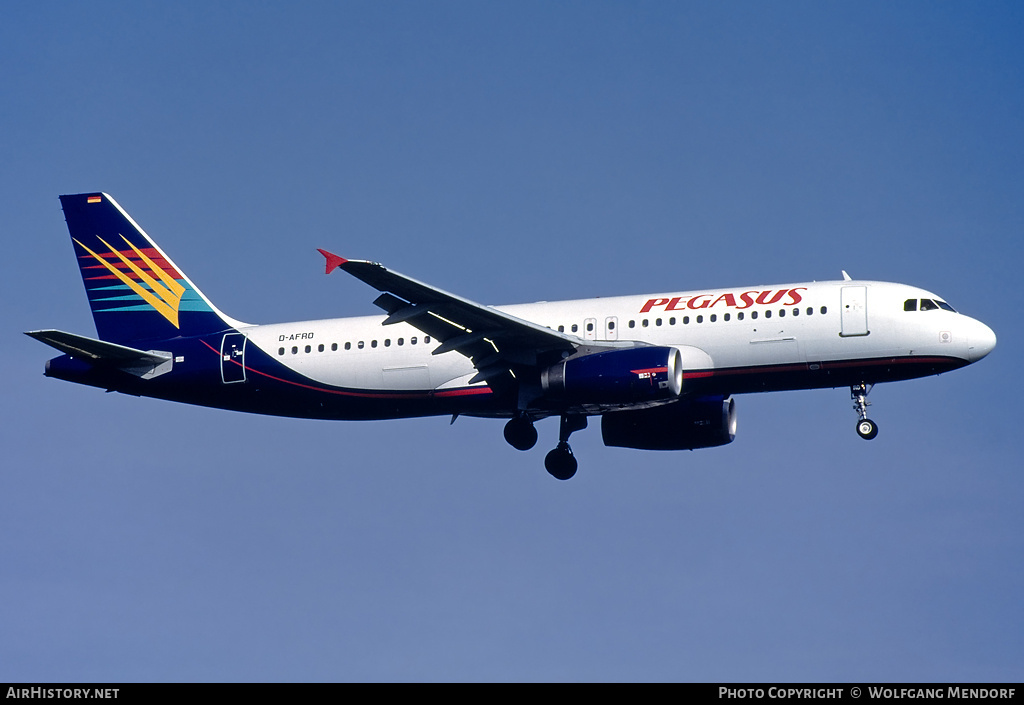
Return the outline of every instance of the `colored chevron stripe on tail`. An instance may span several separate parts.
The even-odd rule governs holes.
[[[85,250],[97,261],[177,328],[179,328],[178,315],[181,299],[186,290],[171,274],[159,266],[149,257],[122,236],[125,242],[141,263],[149,269],[148,274],[123,252],[117,250],[101,238],[96,238],[101,242],[120,260],[135,277],[130,276],[106,259],[75,238],[75,242]],[[149,290],[137,282],[136,278],[145,283]],[[159,283],[150,273],[160,280]]]

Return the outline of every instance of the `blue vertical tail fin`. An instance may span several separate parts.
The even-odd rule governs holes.
[[[60,195],[61,202],[87,293],[99,337],[103,340],[125,345],[141,341],[205,335],[245,325],[222,314],[192,283],[121,207],[107,193]]]

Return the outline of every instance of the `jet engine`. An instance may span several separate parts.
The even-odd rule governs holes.
[[[647,409],[631,410],[607,413],[602,416],[602,435],[604,445],[649,450],[678,450],[704,448],[728,444],[734,440],[736,431],[736,414],[734,400],[730,397],[715,396],[681,400],[674,403]]]
[[[667,401],[678,397],[682,389],[683,374],[681,353],[677,348],[649,346],[609,351],[567,358],[541,372],[541,385],[545,392],[554,398],[580,404],[632,404]]]

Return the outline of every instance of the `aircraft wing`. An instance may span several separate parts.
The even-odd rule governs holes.
[[[385,268],[379,263],[345,259],[320,249],[327,260],[326,269],[327,273],[338,267],[383,293],[373,303],[388,313],[383,325],[405,322],[442,342],[432,353],[436,355],[454,350],[470,358],[479,372],[469,382],[494,381],[519,368],[535,368],[547,358],[558,359],[562,353],[573,353],[580,346],[617,348],[633,346],[632,342],[586,341],[511,315],[442,290]]]

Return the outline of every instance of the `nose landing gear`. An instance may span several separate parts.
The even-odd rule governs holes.
[[[856,427],[858,435],[867,440],[872,440],[878,435],[878,427],[875,422],[867,418],[867,408],[871,403],[867,401],[867,397],[873,385],[861,383],[856,385],[851,385],[851,397],[854,402],[854,410],[859,414],[859,420]]]

